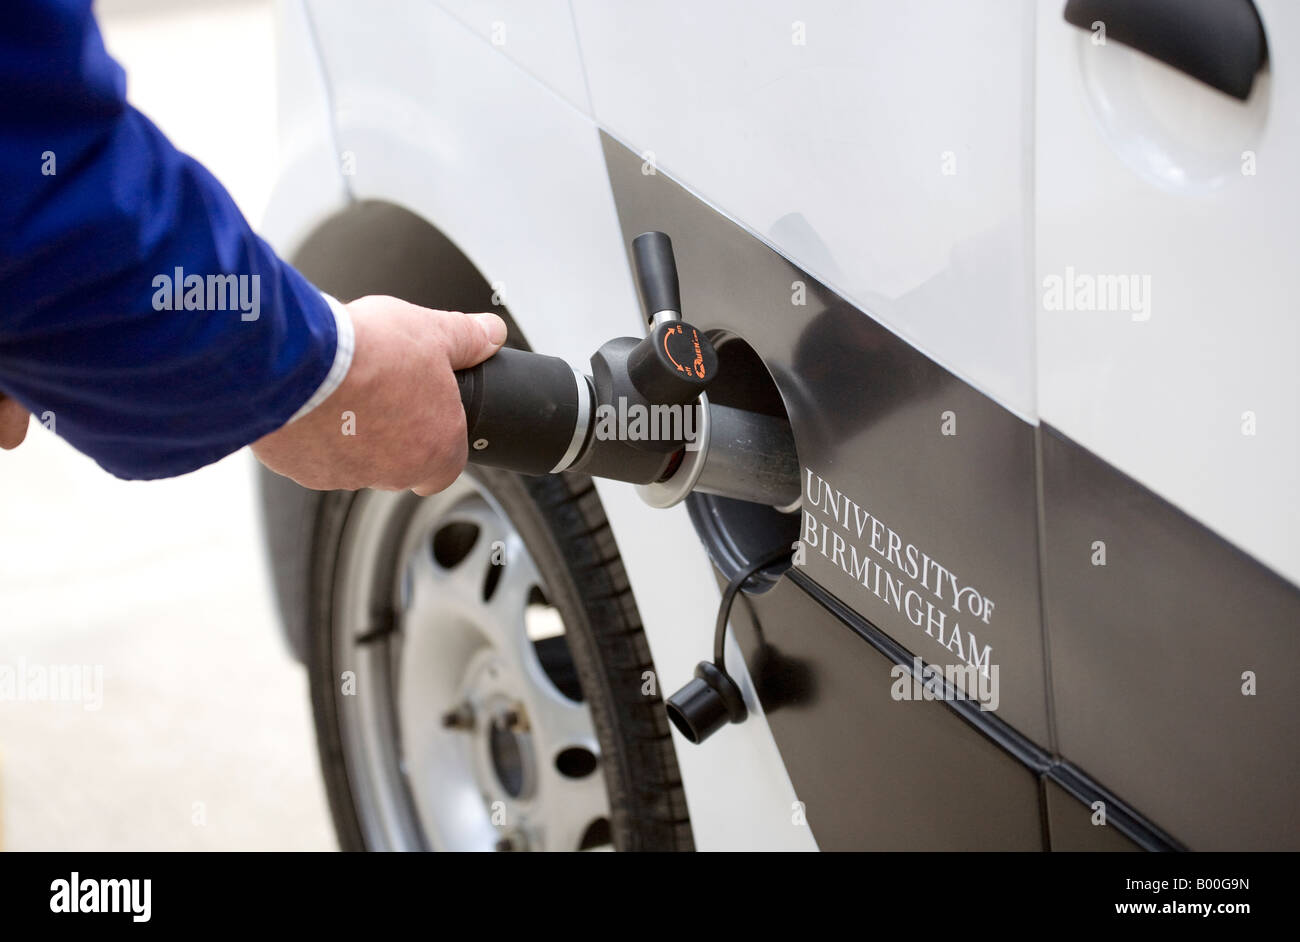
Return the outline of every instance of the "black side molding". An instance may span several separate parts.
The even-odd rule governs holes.
[[[1104,23],[1106,38],[1129,46],[1158,59],[1227,94],[1244,101],[1249,97],[1254,78],[1267,61],[1267,47],[1263,26],[1252,0],[1068,0],[1063,17],[1072,25],[1091,31],[1095,22]]]

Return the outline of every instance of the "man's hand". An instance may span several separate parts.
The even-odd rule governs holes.
[[[506,340],[506,325],[496,314],[469,314],[431,310],[388,297],[370,295],[346,305],[354,326],[355,348],[351,367],[340,387],[310,413],[253,443],[253,452],[269,468],[311,489],[412,489],[424,496],[441,490],[453,482],[467,462],[466,421],[453,370],[474,366],[496,352]]]
[[[0,392],[0,448],[7,449],[16,448],[25,438],[28,429],[30,414],[16,401]]]

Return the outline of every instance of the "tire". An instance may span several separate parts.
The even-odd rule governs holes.
[[[344,849],[578,849],[610,842],[616,850],[691,850],[694,844],[664,705],[650,679],[657,676],[613,535],[590,479],[580,476],[525,477],[491,469],[472,468],[447,492],[448,510],[431,508],[439,499],[369,492],[325,494],[313,536],[307,663],[322,769],[340,846]],[[478,658],[496,658],[496,646],[475,649],[459,682],[440,680],[472,645],[459,638],[504,637],[501,648],[513,646],[513,616],[480,631],[464,627],[458,594],[425,592],[418,587],[429,554],[436,577],[468,585],[481,558],[483,531],[461,541],[474,543],[459,560],[439,556],[440,541],[471,516],[489,530],[500,525],[490,510],[517,533],[523,545],[482,583],[483,606],[515,604],[522,587],[496,588],[535,575],[524,620],[539,602],[550,605],[564,629],[558,644],[553,638],[520,641],[519,668],[502,674],[536,677],[538,663],[556,688],[584,701],[593,729],[592,765],[603,779],[607,819],[597,819],[574,845],[574,821],[550,821],[571,815],[580,802],[553,798],[572,787],[596,802],[599,786],[565,778],[586,771],[563,758],[585,751],[565,748],[551,763],[546,716],[563,714],[567,732],[577,713],[544,705],[521,721],[514,711],[492,714],[500,690],[478,691]],[[464,813],[464,793],[477,787],[493,828]],[[463,700],[432,726],[428,714],[445,708],[452,687]],[[421,515],[428,513],[434,529],[426,547],[420,535]],[[524,706],[549,693],[524,693],[516,702]],[[521,783],[531,774],[537,783],[531,793]],[[490,546],[516,547],[510,536]],[[371,625],[360,624],[354,612],[366,613]],[[498,678],[494,659],[487,669]]]

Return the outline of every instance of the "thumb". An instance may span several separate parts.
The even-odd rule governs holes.
[[[0,448],[7,449],[16,448],[24,439],[27,432],[30,416],[26,409],[16,401],[0,393]]]
[[[452,369],[462,369],[476,365],[494,354],[503,344],[507,335],[507,328],[503,319],[493,313],[466,314],[457,312],[445,312],[441,325],[446,341],[446,350]]]

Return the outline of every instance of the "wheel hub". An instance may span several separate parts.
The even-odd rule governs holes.
[[[358,696],[341,701],[341,718],[350,767],[358,767],[375,808],[367,825],[369,845],[472,850],[579,849],[589,826],[609,814],[595,733],[588,706],[564,696],[543,666],[529,628],[533,610],[549,595],[521,536],[491,496],[468,475],[446,491],[413,504],[399,495],[368,491],[358,497],[372,536],[370,580],[349,578],[359,591],[346,601],[360,627],[384,593],[397,610],[393,631],[376,640],[358,627],[344,636],[345,655],[358,664]],[[572,763],[575,752],[589,761]]]

